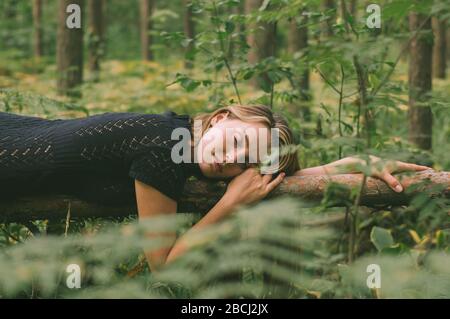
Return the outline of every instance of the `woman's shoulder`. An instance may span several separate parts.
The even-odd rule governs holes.
[[[78,135],[88,138],[92,138],[98,135],[104,140],[114,140],[115,144],[118,141],[126,141],[123,143],[130,143],[137,144],[139,149],[139,153],[145,149],[149,150],[155,147],[160,147],[172,149],[173,145],[179,141],[172,138],[173,134],[178,127],[190,129],[190,117],[187,115],[180,115],[172,111],[167,111],[162,113],[145,113],[123,112],[111,112],[95,115],[85,122],[80,125],[75,125],[74,128]]]
[[[137,124],[152,123],[159,123],[175,121],[184,121],[189,122],[191,117],[187,114],[178,114],[172,110],[168,110],[160,113],[153,113],[131,112],[107,112],[88,116],[87,118],[92,120],[96,119],[100,119],[124,121],[131,124],[135,120]]]

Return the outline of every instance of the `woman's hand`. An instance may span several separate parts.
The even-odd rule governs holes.
[[[272,180],[272,174],[265,175],[261,175],[257,169],[253,168],[249,168],[239,175],[234,178],[228,185],[224,198],[235,205],[242,205],[256,202],[262,199],[276,187],[279,185],[284,178],[285,173],[280,173],[276,178]]]
[[[384,181],[392,189],[396,192],[403,192],[403,187],[396,177],[391,174],[395,173],[404,172],[412,171],[410,172],[421,171],[431,169],[430,167],[397,161],[385,161],[379,158],[375,157],[371,157],[371,163],[372,169],[371,176],[378,178]]]
[[[431,169],[430,167],[397,161],[384,160],[374,156],[369,156],[370,163],[368,163],[365,159],[356,157],[347,157],[331,163],[321,166],[308,168],[297,171],[294,175],[300,176],[317,175],[351,174],[352,173],[361,173],[364,167],[370,164],[371,169],[370,176],[378,178],[387,183],[390,188],[397,192],[403,192],[403,187],[399,181],[392,174],[400,172],[415,171],[421,171]]]

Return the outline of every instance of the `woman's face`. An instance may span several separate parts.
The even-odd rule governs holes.
[[[238,175],[248,168],[256,165],[260,159],[257,152],[260,146],[259,140],[267,138],[267,142],[270,143],[269,129],[262,123],[254,123],[246,122],[236,119],[229,119],[227,113],[216,115],[211,122],[212,127],[206,131],[199,141],[196,152],[198,162],[203,175],[210,178],[230,178]]]

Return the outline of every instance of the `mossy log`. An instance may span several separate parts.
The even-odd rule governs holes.
[[[71,218],[103,217],[124,217],[136,213],[136,206],[104,206],[61,195],[41,197],[26,197],[0,203],[0,222],[17,222],[40,219],[65,219],[70,208]],[[405,189],[401,194],[393,191],[382,181],[375,178],[368,178],[361,194],[360,205],[373,207],[378,206],[398,206],[407,204],[416,194],[426,194],[430,196],[442,195],[450,198],[450,172],[439,172],[428,170],[419,173],[400,175],[398,176]],[[352,194],[359,193],[351,190],[360,190],[363,179],[361,174],[339,174],[341,175],[294,176],[288,177],[269,195],[268,199],[280,196],[292,196],[307,202],[318,203],[328,192],[333,199],[332,203],[336,206],[343,206],[352,201]],[[201,180],[188,180],[183,195],[180,201],[178,211],[183,212],[196,212],[205,213],[216,203],[226,190],[226,183],[222,181],[216,182]],[[339,186],[334,188],[330,187],[331,183]]]

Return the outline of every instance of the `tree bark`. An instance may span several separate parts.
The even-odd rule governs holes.
[[[190,39],[190,41],[186,48],[186,55],[184,63],[185,68],[192,69],[194,65],[194,59],[192,55],[194,46],[195,28],[195,24],[193,20],[192,4],[191,6],[192,0],[184,0],[185,13],[184,16],[184,31],[186,38]]]
[[[308,47],[308,29],[306,25],[307,21],[307,17],[300,13],[301,18],[299,19],[292,18],[289,24],[288,43],[288,50],[290,54],[294,54],[297,52],[302,51],[304,56]],[[300,98],[305,101],[310,100],[310,91],[309,72],[309,68],[306,66],[301,74],[299,74],[298,81],[298,87],[300,94]]]
[[[259,22],[253,21],[248,24],[248,29],[247,42],[250,48],[248,54],[248,62],[251,64],[256,64],[268,57],[275,55],[276,31],[276,23]],[[263,0],[246,0],[245,5],[245,15],[256,13],[263,4]],[[254,77],[251,83],[253,86],[258,88],[262,86],[262,81],[271,82],[267,75],[263,75],[259,77]]]
[[[43,53],[43,45],[42,40],[43,36],[42,23],[42,4],[43,6],[42,0],[33,0],[33,13],[32,11],[33,17],[33,25],[34,27],[33,40],[34,56],[38,58],[42,57]]]
[[[88,30],[89,35],[88,48],[88,59],[89,69],[92,74],[93,80],[96,81],[99,79],[100,65],[100,60],[103,55],[104,39],[104,0],[88,0],[88,21],[89,25]]]
[[[356,15],[357,11],[356,13],[357,5],[357,0],[350,0],[348,5],[348,9],[349,13],[353,16],[354,21],[356,21]]]
[[[358,94],[359,98],[358,103],[359,103],[358,108],[359,107],[363,116],[363,135],[366,140],[366,147],[371,149],[372,145],[372,139],[376,134],[376,120],[373,112],[369,106],[369,95],[367,91],[367,86],[368,80],[367,71],[360,62],[358,56],[354,54],[353,58],[353,62],[357,78],[358,86]],[[359,137],[360,132],[357,130],[357,137]]]
[[[409,22],[410,32],[415,32],[419,27],[423,26],[416,37],[410,43],[409,74],[409,140],[420,148],[427,150],[432,148],[432,116],[431,109],[429,105],[429,97],[432,87],[432,55],[431,20],[424,15],[412,12],[409,16]]]
[[[450,30],[447,29],[446,32],[446,51],[447,61],[450,61]],[[446,23],[447,27],[450,26],[450,21],[447,21]]]
[[[324,0],[322,3],[324,14],[328,14],[329,16],[330,17],[323,22],[322,31],[323,35],[325,38],[330,37],[334,34],[332,25],[336,23],[336,5],[334,0]]]
[[[435,78],[446,79],[446,63],[447,55],[446,50],[447,52],[446,41],[446,21],[442,20],[437,17],[432,17],[432,25],[434,37],[433,56],[432,58],[433,62],[433,75]]]
[[[66,218],[70,202],[71,216],[75,218],[98,217],[125,217],[136,213],[136,206],[102,206],[61,195],[35,198],[22,198],[6,202],[0,202],[0,222],[19,222],[36,219],[49,219],[56,220]],[[450,195],[450,172],[437,172],[430,170],[410,175],[399,175],[401,182],[405,189],[404,193],[396,193],[380,180],[372,178],[368,178],[361,197],[361,205],[372,206],[402,205],[407,204],[412,197],[419,194],[426,194],[433,196],[441,194],[449,199]],[[339,189],[338,198],[332,203],[336,206],[344,206],[351,196],[352,191],[359,189],[363,180],[363,176],[359,174],[341,174],[343,175],[294,176],[288,177],[267,197],[271,198],[288,195],[309,202],[316,202],[321,200],[330,184],[338,184],[344,186]],[[195,181],[187,181],[179,206],[179,212],[195,212],[204,213],[210,210],[226,191],[226,182]],[[435,189],[438,184],[443,188],[437,194]]]
[[[83,14],[84,0],[60,0],[59,4],[57,42],[57,67],[58,71],[57,88],[59,94],[78,96],[81,94],[74,89],[82,83],[83,75],[83,28],[73,28],[71,29],[66,26],[66,20],[70,13],[66,13],[66,8],[71,4],[76,4],[80,6],[81,10],[81,15]],[[81,17],[81,21],[83,21],[83,17]]]
[[[141,51],[142,59],[149,61],[154,59],[154,55],[152,49],[152,37],[151,32],[153,23],[152,22],[152,16],[155,5],[155,0],[140,0],[140,22],[141,44]]]
[[[11,0],[7,0],[9,1],[4,1],[3,8],[4,11],[1,16],[3,20],[2,23],[2,27],[4,29],[0,36],[0,41],[3,41],[2,46],[7,48],[10,47],[14,47],[14,35],[11,31],[15,26],[17,22],[18,10],[17,6],[18,2]]]

